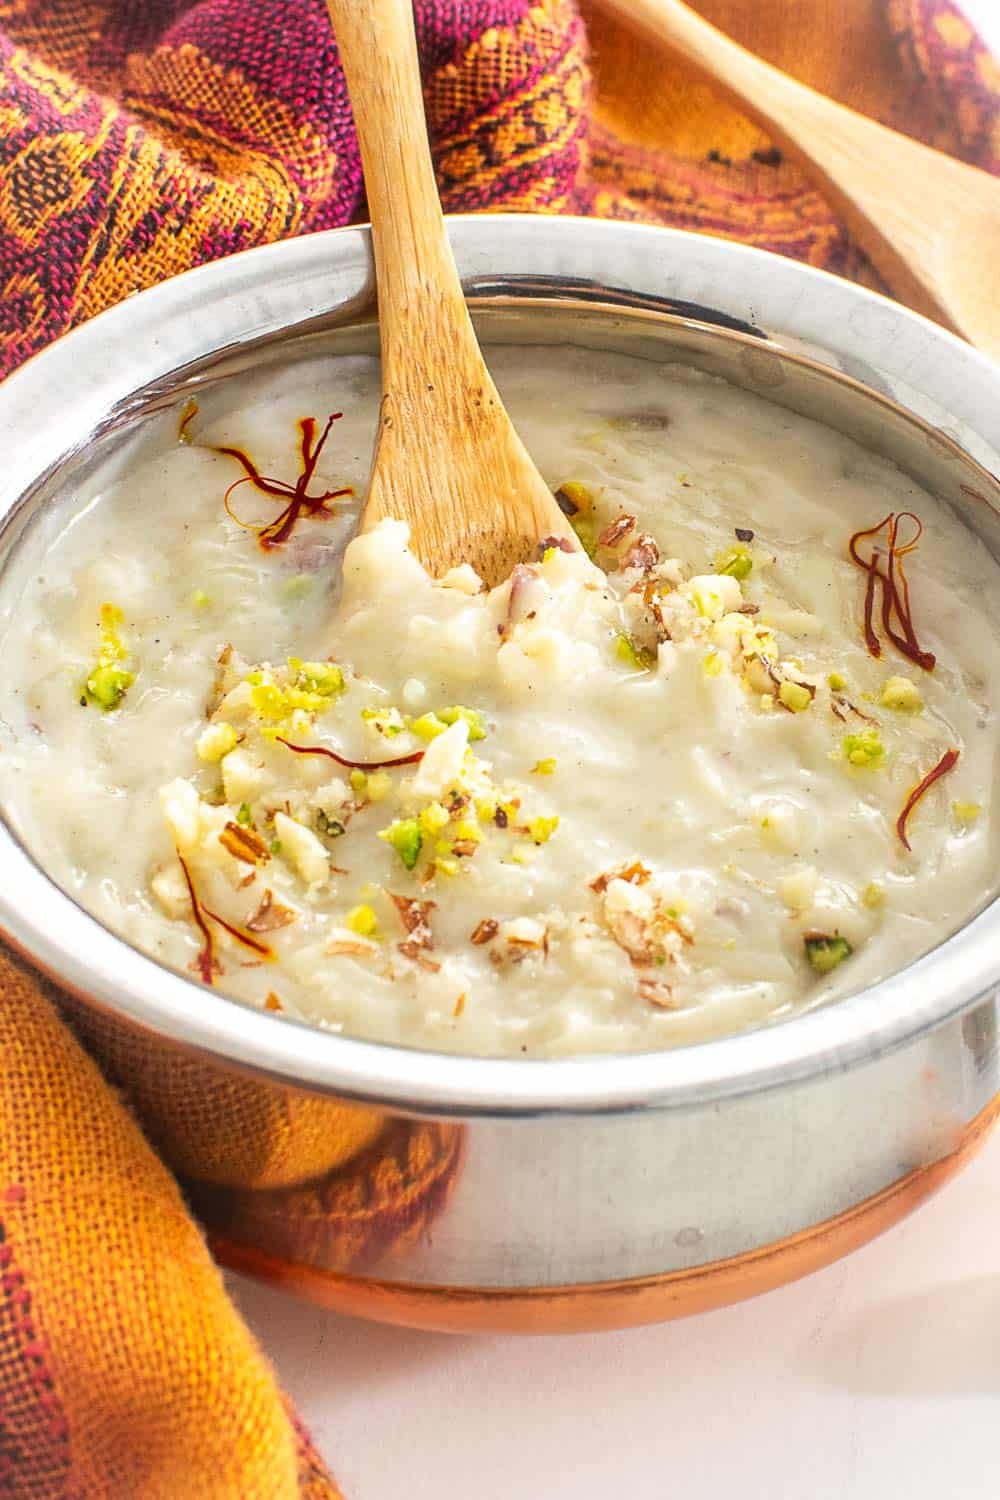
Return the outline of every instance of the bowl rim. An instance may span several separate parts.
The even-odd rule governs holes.
[[[47,877],[5,822],[0,825],[0,928],[16,948],[72,992],[144,1030],[242,1070],[302,1089],[437,1117],[571,1115],[688,1108],[783,1086],[869,1063],[964,1013],[995,990],[1000,974],[1000,903],[995,901],[952,936],[900,971],[844,1000],[756,1030],[664,1051],[545,1059],[496,1058],[437,1052],[347,1037],[247,1006],[164,967],[101,925]],[[526,215],[466,215],[448,219],[460,271],[467,280],[508,269],[499,247],[560,278],[582,264],[608,286],[620,286],[622,258],[645,264],[660,251],[684,297],[758,325],[754,297],[778,335],[821,344],[858,372],[888,370],[938,400],[976,431],[1000,405],[1000,369],[952,334],[882,296],[819,270],[737,243],[654,226]],[[323,311],[315,286],[338,259],[352,295],[371,300],[372,282],[369,227],[354,226],[260,247],[185,273],[108,310],[36,354],[0,386],[0,442],[31,432],[0,480],[0,519],[4,523],[38,476],[83,446],[118,400],[139,389],[126,356],[119,366],[110,355],[128,349],[146,354],[144,384],[185,364],[177,352],[221,349],[228,319],[237,344],[295,305],[303,322]],[[74,398],[54,428],[38,419],[62,393]]]

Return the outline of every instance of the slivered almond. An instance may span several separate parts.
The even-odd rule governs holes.
[[[598,537],[598,545],[608,548],[613,548],[636,527],[636,516],[623,513],[602,530]]]
[[[271,856],[268,845],[254,829],[229,821],[219,835],[219,841],[232,856],[246,863],[256,865],[268,862]]]
[[[660,561],[660,551],[655,539],[647,533],[642,533],[630,547],[623,559],[620,566],[624,569],[633,568],[646,571],[654,567]]]
[[[429,958],[423,948],[414,939],[410,939],[397,945],[398,951],[429,972],[439,972],[441,967],[440,963]]]
[[[390,892],[390,897],[396,907],[408,936],[406,940],[397,944],[398,951],[427,970],[433,972],[440,971],[440,964],[426,957],[427,950],[433,948],[434,938],[429,922],[430,913],[437,903],[400,896]]]
[[[661,981],[647,977],[641,977],[638,982],[638,989],[639,997],[655,1007],[661,1009],[674,1010],[679,1008],[679,1003],[674,999],[670,986]]]
[[[590,882],[590,889],[598,894],[602,894],[612,880],[619,879],[635,885],[643,885],[650,879],[651,871],[640,861],[635,861],[631,863],[603,873]]]
[[[394,894],[390,892],[390,896],[399,914],[404,927],[408,933],[414,934],[423,929],[430,935],[428,919],[431,911],[435,909],[436,903],[432,901],[423,901]]]
[[[377,945],[362,938],[346,937],[335,937],[330,940],[324,949],[324,953],[328,956],[350,956],[368,958],[378,956],[379,950]]]
[[[256,933],[271,931],[288,925],[296,920],[298,914],[295,910],[276,901],[271,890],[266,889],[258,907],[245,924],[248,931]]]

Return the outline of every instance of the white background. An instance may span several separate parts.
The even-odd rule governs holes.
[[[235,1296],[351,1500],[705,1500],[996,1500],[1000,1492],[1000,1131],[974,1166],[914,1218],[841,1264],[757,1301],[680,1323],[623,1333],[557,1339],[465,1338],[402,1331],[346,1320],[234,1276],[227,1278]],[[1000,7],[995,0],[961,1],[1000,52]]]

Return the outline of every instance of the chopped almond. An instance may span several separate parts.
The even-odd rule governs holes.
[[[608,548],[613,548],[636,527],[636,517],[623,512],[598,535],[598,545]]]
[[[651,871],[640,861],[635,861],[631,863],[603,873],[590,882],[590,889],[598,894],[602,894],[612,880],[619,879],[635,885],[643,885],[651,878]]]
[[[272,890],[266,889],[258,907],[246,923],[247,930],[257,933],[271,931],[288,925],[296,920],[298,913],[293,909],[274,900]]]
[[[256,865],[265,863],[271,858],[267,842],[253,829],[230,820],[219,835],[219,841],[227,851],[237,859],[243,862]]]
[[[644,976],[638,980],[638,991],[640,998],[657,1008],[670,1010],[679,1008],[678,1002],[674,1000],[671,988],[665,982]]]

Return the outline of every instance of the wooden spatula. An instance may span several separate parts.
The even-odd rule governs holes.
[[[554,535],[577,547],[575,536],[513,427],[480,352],[446,235],[426,132],[411,0],[327,0],[357,127],[373,232],[379,307],[383,393],[380,428],[362,527],[368,529],[384,516],[404,519],[411,527],[411,547],[434,575],[466,561],[491,585],[507,577],[514,565],[534,555],[541,539]]]
[[[811,173],[895,295],[1000,360],[1000,180],[893,131],[812,90],[738,45],[679,0],[598,0],[602,8],[626,24],[668,46],[737,103]]]

